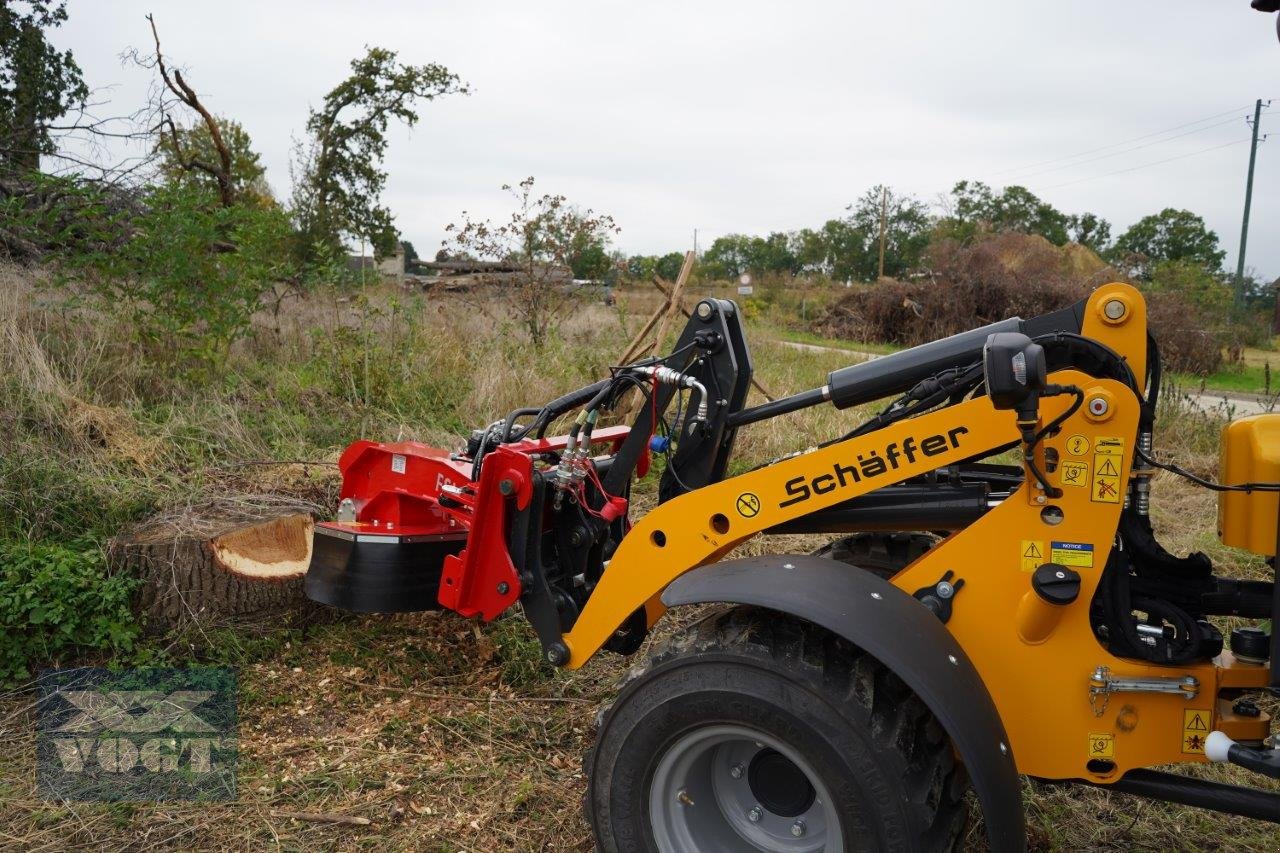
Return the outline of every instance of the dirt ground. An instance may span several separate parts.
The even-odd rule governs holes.
[[[33,791],[34,725],[30,694],[8,694],[0,703],[0,850],[272,849],[276,850],[587,851],[593,848],[581,804],[585,784],[580,764],[597,718],[625,664],[605,653],[578,672],[551,672],[540,665],[538,645],[521,619],[512,616],[483,627],[452,615],[428,613],[383,617],[347,617],[328,625],[270,635],[257,645],[237,639],[223,650],[229,660],[258,658],[239,667],[240,761],[237,801],[230,803],[58,803],[39,800]],[[1280,827],[1091,789],[1023,782],[1032,850],[1207,850],[1268,851],[1280,849]],[[1160,484],[1168,503],[1160,524],[1178,544],[1203,542],[1210,534],[1212,499],[1165,481]],[[1246,775],[1232,767],[1201,768],[1200,775],[1241,783]],[[970,822],[965,849],[985,849],[980,817]],[[651,643],[681,627],[672,616]],[[750,549],[764,551],[782,543],[757,540]],[[358,818],[360,825],[327,822],[337,818]],[[328,816],[323,822],[298,813]]]

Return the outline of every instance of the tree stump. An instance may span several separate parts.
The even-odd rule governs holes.
[[[160,515],[117,537],[108,548],[112,568],[125,571],[141,581],[135,600],[135,610],[151,632],[185,626],[263,625],[279,621],[282,613],[306,618],[319,611],[303,594],[303,580],[310,561],[314,518],[320,507],[292,500],[268,497],[247,497],[202,505]]]

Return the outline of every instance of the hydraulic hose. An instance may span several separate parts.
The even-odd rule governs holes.
[[[1280,749],[1261,750],[1244,746],[1234,741],[1222,731],[1213,731],[1206,738],[1204,748],[1206,757],[1212,762],[1229,762],[1273,779],[1280,779]]]

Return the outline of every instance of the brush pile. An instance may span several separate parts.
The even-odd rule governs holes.
[[[927,274],[904,281],[888,279],[853,289],[816,321],[814,330],[822,335],[846,340],[914,346],[1014,316],[1031,317],[1065,307],[1084,297],[1096,286],[1125,278],[1086,247],[1074,244],[1058,247],[1039,236],[1005,232],[965,245],[952,241],[939,241],[930,249]],[[1199,374],[1212,373],[1222,365],[1222,343],[1202,312],[1175,294],[1163,293],[1149,296],[1150,322],[1159,340],[1167,369]]]

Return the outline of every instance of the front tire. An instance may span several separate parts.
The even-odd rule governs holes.
[[[613,706],[604,713],[596,745],[587,757],[587,806],[599,847],[609,853],[637,851],[776,851],[947,850],[956,847],[966,820],[966,781],[945,733],[924,705],[894,674],[841,638],[814,625],[774,611],[742,607],[716,612],[674,638],[628,676]]]

